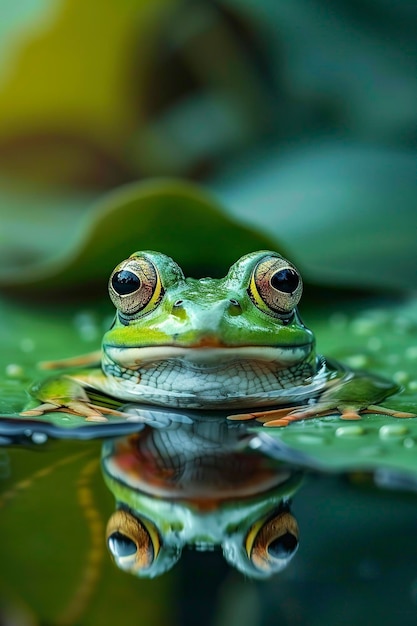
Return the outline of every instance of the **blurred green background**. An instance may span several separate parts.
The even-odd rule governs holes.
[[[153,246],[174,254],[187,271],[222,273],[237,254],[266,243],[285,250],[311,280],[333,284],[407,288],[416,286],[417,184],[416,141],[417,137],[416,4],[405,0],[326,1],[236,0],[121,0],[117,5],[110,0],[27,0],[16,5],[0,0],[0,285],[26,284],[37,279],[36,271],[55,271],[58,257],[65,266],[85,233],[100,219],[103,203],[117,212],[124,200],[105,193],[124,184],[172,177],[199,182],[214,194],[209,200],[237,227],[221,238],[223,221],[203,227],[197,213],[210,213],[206,206],[195,206],[184,216],[182,191],[156,211],[149,207],[140,184],[134,191],[136,202],[135,216],[115,217],[95,245],[112,248],[114,224],[123,222],[137,250]],[[130,249],[118,246],[98,261],[103,278]],[[250,243],[245,227],[261,235]],[[218,251],[211,262],[207,251]]]

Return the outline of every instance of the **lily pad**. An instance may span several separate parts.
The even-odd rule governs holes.
[[[318,418],[292,424],[285,428],[259,428],[258,432],[269,454],[290,460],[295,464],[312,469],[324,471],[383,470],[390,471],[391,481],[406,477],[417,487],[417,418],[399,419],[376,415],[362,415],[361,421],[344,421],[336,416]],[[315,330],[320,349],[351,366],[382,374],[403,386],[401,393],[384,402],[385,406],[417,414],[417,300],[411,300],[395,305],[383,303],[379,306],[353,312],[351,304],[345,303],[345,309],[332,308],[324,313],[321,308],[311,313],[311,325]]]

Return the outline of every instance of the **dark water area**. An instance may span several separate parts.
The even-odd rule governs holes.
[[[167,421],[157,426],[140,426],[137,433],[99,440],[50,440],[30,446],[0,447],[0,579],[1,625],[115,624],[123,617],[123,623],[214,626],[296,624],[415,624],[417,620],[417,584],[416,497],[414,493],[376,488],[370,475],[361,473],[346,475],[309,472],[265,454],[256,435],[249,434],[243,426],[218,420],[195,423]]]

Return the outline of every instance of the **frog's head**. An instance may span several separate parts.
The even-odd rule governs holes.
[[[264,251],[248,254],[235,263],[223,279],[204,278],[200,279],[185,278],[181,269],[172,259],[161,253],[146,251],[135,253],[116,267],[109,280],[110,297],[117,309],[115,321],[103,340],[103,368],[114,384],[109,391],[115,395],[122,395],[116,388],[118,384],[124,384],[124,399],[140,395],[144,400],[156,403],[170,403],[175,396],[177,406],[226,405],[244,399],[240,404],[250,405],[251,400],[259,403],[255,397],[279,388],[286,389],[302,384],[315,373],[314,336],[302,323],[296,310],[302,291],[302,280],[296,268],[276,252]],[[195,403],[197,393],[202,402]],[[157,387],[158,393],[154,396],[152,390]],[[170,396],[164,401],[164,393]]]
[[[127,508],[120,502],[108,522],[106,532],[108,548],[117,566],[124,571],[142,578],[153,578],[167,572],[178,562],[185,546],[193,548],[201,552],[221,547],[226,561],[232,566],[250,578],[266,579],[286,568],[296,553],[299,545],[297,521],[290,511],[289,503],[280,503],[272,509],[273,493],[263,501],[261,497],[240,504],[230,503],[221,509],[204,514],[200,514],[186,503],[158,500],[155,504],[152,520],[141,512],[142,506],[149,509],[149,502],[143,497],[143,505],[139,505],[139,510]]]
[[[221,417],[199,415],[192,418],[183,414],[158,410],[153,416],[160,420],[158,427],[145,427],[136,434],[106,440],[103,446],[101,464],[105,483],[116,499],[116,511],[111,514],[107,527],[107,545],[118,567],[139,577],[155,577],[172,568],[179,559],[185,547],[207,552],[221,547],[225,560],[249,577],[266,578],[280,571],[288,565],[298,548],[298,525],[290,510],[290,501],[302,484],[303,474],[263,454],[262,445],[253,447],[250,442],[257,440],[256,436],[243,435],[243,429],[235,423],[227,422]]]

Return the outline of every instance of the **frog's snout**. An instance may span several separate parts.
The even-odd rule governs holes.
[[[174,302],[172,306],[171,314],[175,317],[181,320],[188,320],[193,327],[200,329],[206,327],[212,327],[231,316],[233,317],[243,314],[243,309],[238,299],[232,298],[228,298],[217,302],[212,303],[208,302],[196,307],[195,302],[189,302],[184,299],[179,299]]]

